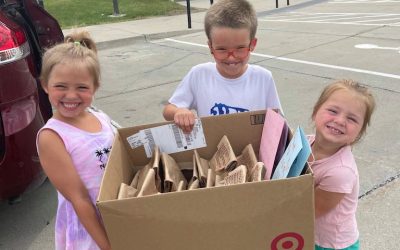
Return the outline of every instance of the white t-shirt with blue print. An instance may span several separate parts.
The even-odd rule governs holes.
[[[225,114],[257,110],[261,110],[269,108],[282,110],[274,81],[271,72],[264,68],[256,65],[249,65],[245,73],[236,79],[229,79],[222,76],[218,71],[215,63],[208,62],[194,66],[178,86],[169,101],[169,103],[173,104],[180,108],[186,108],[196,110],[199,117]]]

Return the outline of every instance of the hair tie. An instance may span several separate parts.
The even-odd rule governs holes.
[[[80,46],[82,44],[78,41],[75,41],[73,42],[75,46]]]

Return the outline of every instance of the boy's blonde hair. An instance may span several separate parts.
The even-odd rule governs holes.
[[[219,0],[211,6],[208,10],[205,17],[204,23],[205,27],[205,31],[208,38],[211,41],[210,35],[212,28],[219,27],[224,27],[236,29],[241,28],[247,28],[250,32],[250,40],[254,39],[256,34],[257,26],[258,25],[256,13],[252,6],[248,1],[244,0]]]
[[[328,99],[333,93],[339,90],[346,90],[350,92],[356,93],[359,97],[364,103],[366,108],[363,124],[359,134],[356,139],[352,144],[353,144],[359,141],[365,133],[367,128],[370,124],[371,117],[376,105],[375,100],[372,94],[369,89],[363,86],[359,83],[352,80],[343,79],[330,84],[324,89],[315,105],[313,109],[312,118],[313,119],[320,108]]]
[[[64,63],[68,63],[75,64],[78,62],[83,64],[89,71],[92,75],[94,79],[94,86],[96,90],[100,84],[100,66],[97,54],[97,49],[95,43],[88,32],[83,30],[76,30],[71,34],[65,37],[64,43],[58,44],[51,48],[46,51],[43,57],[42,64],[42,68],[40,78],[42,85],[46,85],[48,82],[50,74],[54,66],[58,64]]]

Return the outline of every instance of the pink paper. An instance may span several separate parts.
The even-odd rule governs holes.
[[[267,180],[271,178],[271,175],[276,154],[283,128],[284,124],[284,120],[282,116],[271,109],[268,109],[266,113],[262,134],[259,152],[259,158],[264,164],[267,170],[264,178]]]

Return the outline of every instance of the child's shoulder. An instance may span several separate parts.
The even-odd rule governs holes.
[[[113,125],[113,121],[112,121],[110,116],[109,116],[105,113],[104,112],[93,107],[91,107],[90,109],[89,107],[89,112],[93,114],[102,124],[103,125],[107,125],[107,127],[109,127],[113,133],[114,134],[116,133],[116,129]]]
[[[97,109],[98,108],[92,107],[91,107],[87,110],[100,120],[102,121],[109,122],[111,121],[111,119],[107,114],[102,111]]]
[[[54,145],[54,143],[58,143],[60,138],[63,142],[64,140],[63,132],[67,130],[69,128],[64,127],[62,122],[54,118],[50,118],[42,128],[38,131],[36,140],[37,144],[37,146],[41,145],[46,147],[49,145]]]
[[[254,80],[254,81],[258,81],[256,80],[263,82],[274,83],[274,80],[271,72],[267,69],[261,66],[252,64],[248,64],[248,67],[245,74],[246,76]]]
[[[208,62],[204,63],[198,64],[194,66],[190,69],[190,71],[186,74],[186,78],[196,79],[206,77],[211,77],[216,75],[217,73],[216,64],[212,62]]]
[[[342,147],[337,153],[340,157],[340,159],[344,164],[352,166],[356,166],[356,164],[353,152],[352,151],[352,147],[349,145]]]
[[[258,74],[269,76],[272,76],[272,72],[267,69],[261,66],[253,64],[248,64],[248,70],[251,70],[253,73]]]
[[[205,63],[201,63],[196,65],[191,68],[191,72],[195,72],[210,71],[214,71],[216,68],[216,64],[212,62],[207,62]]]
[[[53,117],[49,119],[42,128],[42,130],[45,129],[51,129],[55,130],[59,128],[64,128],[66,126],[71,126],[64,122],[57,119]]]
[[[333,166],[338,167],[341,169],[351,169],[352,172],[357,171],[357,165],[352,151],[351,146],[348,145],[341,148],[336,152],[332,155],[321,160],[326,164],[329,164],[329,166]]]

